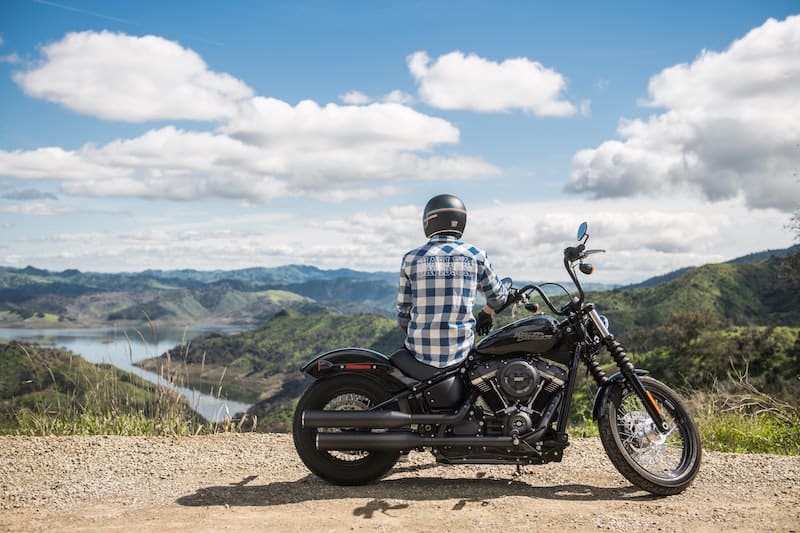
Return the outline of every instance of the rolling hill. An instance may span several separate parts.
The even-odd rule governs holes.
[[[83,431],[101,422],[107,427],[136,420],[143,421],[167,414],[178,419],[202,423],[202,419],[189,408],[188,403],[176,393],[131,374],[107,365],[95,365],[70,352],[60,349],[46,348],[12,342],[0,344],[0,434],[21,431],[27,434],[39,434],[50,431],[71,433]],[[117,429],[122,432],[125,428],[120,425]]]
[[[621,329],[651,326],[661,323],[677,312],[691,311],[708,314],[717,317],[724,323],[739,325],[800,325],[800,304],[796,283],[789,274],[789,257],[771,256],[765,260],[749,262],[733,262],[718,264],[710,264],[686,270],[674,278],[652,286],[616,289],[611,291],[592,293],[591,297],[602,311]]]
[[[272,269],[258,268],[229,271],[202,272],[190,270],[111,274],[72,271],[55,272],[29,267],[22,269],[0,267],[0,324],[9,327],[85,327],[127,322],[140,323],[148,321],[185,324],[196,322],[232,323],[259,325],[282,309],[298,309],[307,312],[329,307],[348,312],[368,311],[389,314],[393,308],[396,288],[396,274],[359,272],[347,269],[323,270],[302,264]]]

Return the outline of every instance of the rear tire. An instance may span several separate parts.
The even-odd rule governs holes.
[[[701,462],[701,442],[696,425],[678,394],[661,382],[647,376],[639,377],[646,390],[652,394],[670,428],[666,435],[659,432],[637,395],[622,384],[618,384],[607,393],[604,413],[598,420],[600,439],[609,458],[622,475],[636,486],[653,494],[662,496],[678,494],[691,484],[699,469]]]
[[[316,439],[318,431],[341,431],[337,429],[302,428],[302,413],[306,410],[367,410],[389,398],[389,394],[373,381],[365,377],[350,375],[342,375],[333,378],[316,381],[306,391],[300,399],[295,410],[293,425],[293,436],[295,447],[302,461],[314,474],[331,483],[339,485],[357,485],[369,483],[382,477],[396,464],[400,455],[400,451],[384,450],[323,451],[316,449]]]

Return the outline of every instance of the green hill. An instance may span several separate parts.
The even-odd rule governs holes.
[[[690,269],[675,279],[652,287],[614,290],[589,294],[589,299],[596,303],[600,311],[610,319],[616,330],[623,331],[638,327],[647,327],[663,323],[676,313],[691,311],[705,314],[717,318],[722,323],[746,326],[769,325],[800,325],[800,303],[793,280],[787,274],[788,258],[772,257],[766,260],[748,263],[736,263],[712,264]]]
[[[193,413],[184,400],[174,393],[131,374],[107,365],[94,365],[66,350],[45,348],[12,342],[0,344],[0,433],[49,434],[104,433],[172,433],[185,432],[191,425],[198,426],[204,422],[199,416]]]
[[[188,383],[205,390],[221,386],[232,399],[254,403],[248,414],[259,416],[259,427],[286,430],[288,417],[294,402],[305,386],[304,377],[298,370],[300,366],[318,354],[332,349],[353,346],[368,348],[387,354],[392,353],[402,345],[403,336],[395,321],[379,315],[345,315],[329,311],[317,312],[305,315],[295,311],[282,311],[260,328],[234,335],[212,335],[196,341],[182,350],[181,361],[168,361],[166,356],[140,363],[144,368],[162,372],[167,365],[186,373]]]
[[[307,312],[328,307],[349,312],[377,311],[386,315],[392,311],[396,289],[396,274],[359,272],[345,269],[326,271],[311,266],[291,265],[272,269],[257,268],[231,271],[198,272],[192,270],[110,274],[95,273],[70,270],[55,272],[29,267],[22,269],[0,267],[0,324],[9,327],[46,327],[56,325],[76,327],[89,327],[123,322],[141,323],[149,321],[186,324],[199,321],[246,324],[261,324],[283,308],[301,309]]]

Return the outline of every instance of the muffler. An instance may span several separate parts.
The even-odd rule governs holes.
[[[407,450],[424,447],[445,446],[499,448],[506,448],[515,446],[511,437],[428,437],[408,432],[384,433],[332,432],[318,432],[317,437],[317,450]]]
[[[307,410],[302,413],[302,428],[367,428],[384,429],[401,427],[414,423],[410,414],[397,411],[335,411]]]
[[[470,402],[468,402],[458,411],[453,414],[413,414],[396,411],[341,411],[307,410],[302,413],[301,419],[303,428],[338,428],[381,429],[397,428],[414,424],[452,424],[462,421],[469,410]]]

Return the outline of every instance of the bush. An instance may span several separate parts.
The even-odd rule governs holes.
[[[705,449],[718,451],[744,453],[763,453],[793,455],[800,455],[800,411],[795,407],[763,393],[750,384],[746,376],[740,376],[738,381],[730,380],[715,386],[712,392],[698,392],[693,395],[690,402],[696,413],[696,420]]]

